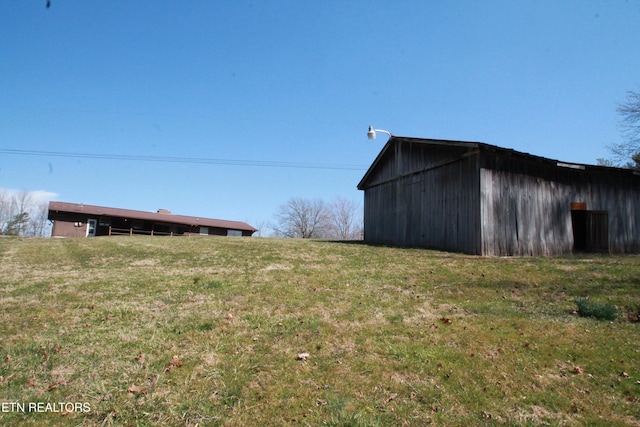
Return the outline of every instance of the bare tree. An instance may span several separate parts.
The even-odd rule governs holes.
[[[257,230],[253,235],[256,237],[262,237],[264,232],[267,225],[267,222],[264,220],[257,220],[250,223],[254,225]]]
[[[18,236],[22,234],[25,228],[29,221],[29,212],[20,212],[14,216],[8,221],[4,230],[3,229],[3,234],[10,236]]]
[[[5,229],[8,222],[12,216],[11,203],[11,198],[6,190],[0,188],[0,233]]]
[[[42,192],[32,192],[24,190],[16,192],[11,190],[0,189],[0,234],[5,234],[26,236],[33,237],[44,237],[48,232],[48,200],[42,198]]]
[[[608,145],[608,149],[613,156],[611,162],[603,159],[598,159],[599,164],[604,165],[617,165],[629,168],[640,169],[640,92],[628,91],[626,100],[618,106],[617,111],[621,117],[619,123],[624,141],[620,143]]]
[[[302,198],[290,198],[286,204],[280,206],[269,226],[278,237],[301,238],[321,238],[341,240],[362,240],[363,228],[361,208],[359,203],[337,195],[329,205],[320,199],[311,200]]]
[[[352,240],[361,239],[362,231],[362,225],[361,212],[359,203],[337,195],[329,206],[329,214],[330,238],[341,240]]]
[[[290,198],[286,204],[280,206],[275,215],[275,221],[270,225],[277,235],[290,238],[324,238],[327,227],[328,210],[324,202],[320,199],[311,200],[300,198]]]
[[[29,212],[31,207],[32,201],[32,195],[29,191],[21,190],[14,197],[15,214],[14,219],[19,217],[23,219],[22,221],[15,223],[14,221],[15,226],[17,226],[17,235],[21,235],[25,234],[27,228],[30,221],[30,217]]]
[[[45,237],[45,232],[47,227],[48,213],[48,202],[42,202],[32,206],[34,207],[30,211],[30,220],[28,226],[27,234],[32,236],[39,237]]]

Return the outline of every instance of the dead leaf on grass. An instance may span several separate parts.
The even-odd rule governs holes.
[[[297,361],[298,360],[306,361],[310,356],[309,353],[303,352],[304,353],[299,353],[296,357]]]
[[[169,365],[177,367],[182,367],[183,365],[184,364],[180,361],[178,356],[176,355],[174,355],[169,363]]]
[[[397,393],[391,393],[388,398],[387,397],[384,401],[385,404],[391,403],[390,402],[395,399],[398,395]]]
[[[176,355],[175,354],[169,362],[169,365],[162,371],[165,372],[171,372],[173,369],[182,367],[184,364],[180,361],[178,356]]]
[[[144,387],[133,385],[133,384],[127,388],[127,391],[131,393],[140,394],[146,394],[146,389],[142,388]]]
[[[442,317],[441,316],[440,321],[445,324],[449,324],[453,322],[452,321],[450,318]]]
[[[68,384],[68,380],[61,379],[54,383],[49,384],[48,389],[50,391],[51,391],[59,387],[62,387],[67,385]]]
[[[47,363],[50,357],[50,353],[47,351],[45,346],[41,344],[39,347],[41,351],[44,358],[43,362],[42,363],[44,366]]]

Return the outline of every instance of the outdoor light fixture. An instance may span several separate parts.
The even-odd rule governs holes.
[[[372,125],[370,125],[369,128],[367,135],[368,139],[376,139],[376,132],[381,132],[387,134],[391,139],[392,135],[389,131],[378,129],[374,129]]]

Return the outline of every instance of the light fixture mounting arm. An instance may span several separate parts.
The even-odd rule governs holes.
[[[376,134],[377,132],[381,132],[387,134],[390,139],[393,135],[388,131],[380,129],[374,129],[374,128],[371,124],[369,127],[368,134],[367,132],[368,139],[374,139],[376,138]]]

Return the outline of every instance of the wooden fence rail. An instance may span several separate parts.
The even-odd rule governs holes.
[[[127,235],[131,236],[136,235],[164,236],[174,236],[174,232],[162,232],[151,230],[140,230],[132,228],[124,229],[126,228],[116,228],[109,226],[109,236],[116,235]]]

